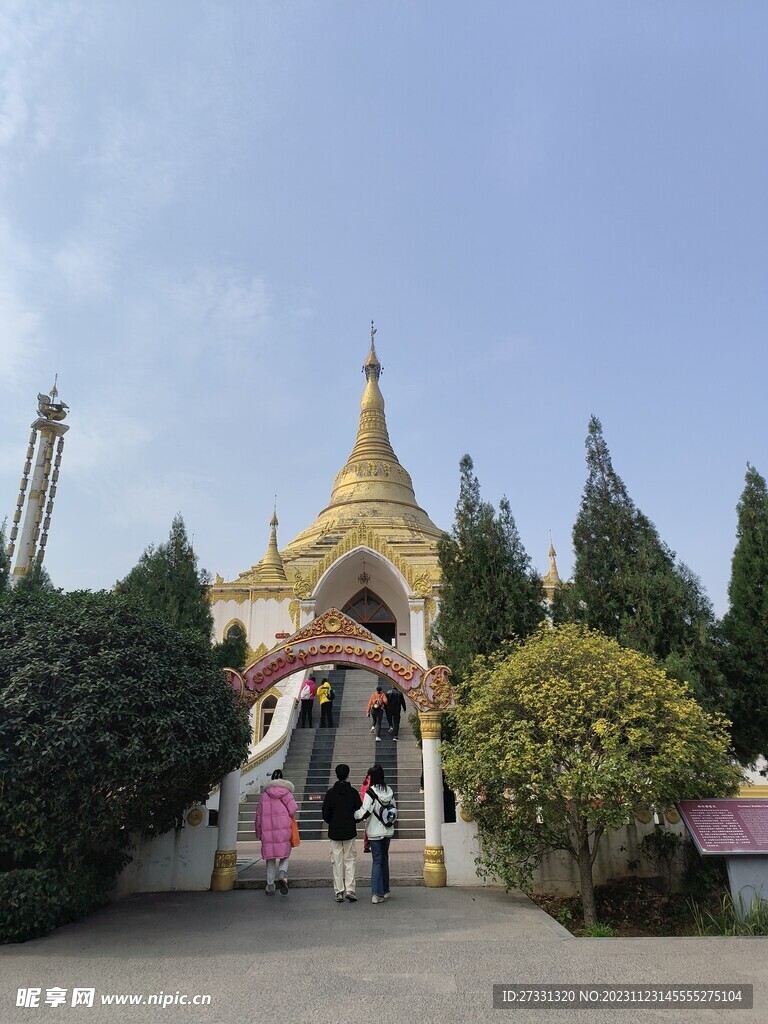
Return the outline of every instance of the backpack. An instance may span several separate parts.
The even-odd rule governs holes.
[[[393,827],[397,819],[397,810],[393,796],[389,804],[384,804],[376,793],[371,789],[371,796],[377,800],[381,809],[381,814],[374,810],[373,815],[387,828]]]
[[[335,692],[333,688],[329,686],[328,697],[329,702],[333,702],[335,698]]]
[[[299,695],[301,700],[307,700],[311,699],[312,695],[311,688],[309,683],[305,682],[302,687]]]

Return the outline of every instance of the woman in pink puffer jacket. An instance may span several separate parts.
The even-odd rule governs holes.
[[[292,783],[282,778],[282,772],[278,769],[273,772],[271,780],[266,783],[257,806],[255,817],[255,828],[256,836],[261,842],[261,856],[266,862],[266,874],[267,878],[266,893],[272,895],[275,891],[275,877],[277,873],[277,886],[283,896],[288,894],[287,871],[291,847],[292,820],[295,816],[298,809],[293,794],[294,787]]]

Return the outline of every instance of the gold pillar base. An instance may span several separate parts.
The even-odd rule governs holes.
[[[211,878],[211,891],[223,892],[232,890],[237,876],[237,850],[217,850],[215,854],[214,867]]]
[[[425,861],[423,871],[424,882],[427,887],[445,887],[447,878],[444,860],[444,846],[425,846],[424,853]]]

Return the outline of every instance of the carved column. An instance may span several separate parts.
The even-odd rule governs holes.
[[[239,814],[240,788],[241,773],[239,768],[224,777],[222,781],[219,796],[218,841],[211,881],[211,891],[232,891],[237,875],[236,863],[237,857],[236,845]]]
[[[441,758],[440,754],[442,713],[438,711],[419,712],[422,741],[422,750],[424,774],[425,822],[425,860],[423,874],[425,885],[429,887],[442,887],[446,885],[446,874],[442,841],[443,807],[443,786]]]

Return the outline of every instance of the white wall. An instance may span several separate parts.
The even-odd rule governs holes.
[[[207,826],[208,814],[203,808],[203,822],[195,827],[185,823],[184,827],[150,839],[137,835],[133,836],[134,846],[133,860],[119,875],[115,888],[111,894],[111,899],[120,899],[134,893],[170,891],[200,891],[209,889],[218,837],[218,828]]]
[[[640,844],[643,838],[654,830],[654,823],[644,824],[636,821],[623,828],[604,835],[593,868],[594,884],[599,885],[618,878],[652,876],[662,873],[656,865],[644,859],[640,851]],[[448,885],[467,886],[499,885],[498,879],[484,880],[478,877],[474,861],[480,851],[476,823],[463,821],[457,812],[457,822],[442,825],[443,844]],[[546,855],[532,877],[535,890],[558,895],[574,895],[580,888],[577,864],[566,851],[558,851]],[[677,835],[685,835],[685,829],[682,823],[664,826]],[[629,861],[640,861],[636,869],[629,868]]]

